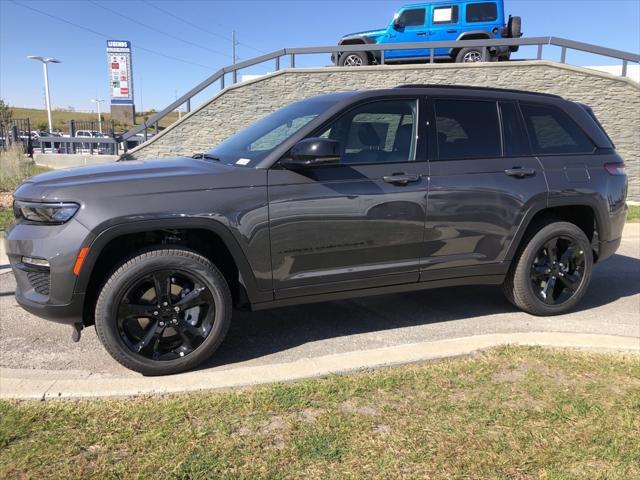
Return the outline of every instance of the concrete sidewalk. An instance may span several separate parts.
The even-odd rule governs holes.
[[[296,380],[350,372],[373,368],[467,355],[495,346],[507,344],[582,349],[592,351],[619,352],[640,355],[640,338],[603,335],[547,332],[537,333],[492,334],[430,342],[425,342],[301,359],[293,362],[231,369],[222,371],[201,370],[165,377],[119,377],[112,375],[73,371],[24,370],[0,369],[0,398],[33,400],[106,398],[190,392]]]

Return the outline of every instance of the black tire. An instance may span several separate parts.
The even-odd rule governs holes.
[[[206,258],[190,250],[161,248],[141,253],[122,264],[111,276],[103,286],[96,304],[95,325],[99,339],[111,356],[122,365],[130,369],[149,376],[179,373],[193,368],[210,358],[226,336],[232,316],[232,297],[226,281],[218,269]],[[140,293],[145,288],[134,286],[151,278],[155,281],[157,272],[163,272],[166,278],[168,307],[160,307],[160,298],[164,298],[157,294],[160,282],[154,283],[156,295],[150,300],[139,299],[151,310],[160,309],[160,317],[156,311],[147,315],[131,315],[123,321],[120,307],[129,307],[130,303],[123,303],[125,296],[136,287]],[[169,325],[171,318],[157,335],[151,336],[145,332],[144,339],[153,338],[153,359],[131,349],[132,340],[126,336],[124,323],[133,320],[143,333],[145,328],[140,322],[146,323],[148,331],[159,331],[165,315],[177,317],[173,319],[176,326]],[[181,285],[175,285],[176,277],[195,279],[200,288],[192,287],[191,296],[198,297],[203,291],[211,301],[205,305],[202,311],[198,305],[195,321],[191,319],[194,306],[185,306],[186,311],[173,314],[170,310],[177,307],[186,294],[176,295],[175,291]],[[183,341],[186,331],[188,340],[194,340],[193,331],[200,335],[197,346],[193,347],[193,342],[188,343],[191,349],[162,353],[167,359],[156,359],[156,347],[166,340]],[[187,322],[200,322],[208,321],[207,325]],[[143,343],[140,337],[137,346]]]
[[[369,65],[369,58],[367,52],[346,52],[341,54],[338,62],[339,66],[364,66]]]
[[[481,47],[469,47],[463,48],[457,53],[455,60],[456,63],[476,63],[482,61],[483,53],[486,49]],[[485,52],[486,61],[490,60],[489,52]]]
[[[519,308],[531,314],[539,316],[549,316],[563,314],[572,309],[585,295],[591,279],[593,264],[593,254],[589,240],[581,229],[572,223],[549,220],[531,229],[525,238],[519,253],[514,260],[506,279],[502,286],[505,295],[509,301]],[[559,265],[552,265],[549,261],[543,265],[539,263],[541,254],[549,244],[553,244],[555,238],[557,247],[554,254]],[[568,252],[571,247],[577,256],[576,261],[564,261],[568,270],[563,270],[563,257],[570,258]],[[564,253],[560,251],[562,246],[559,242],[568,245]],[[549,292],[547,287],[554,277],[553,286]],[[571,270],[569,264],[582,266]],[[558,293],[558,303],[553,298],[555,293]],[[549,277],[546,281],[542,279],[538,275]],[[574,289],[568,288],[570,279]]]
[[[521,16],[510,16],[507,26],[507,30],[509,38],[519,38],[522,36],[521,27]]]

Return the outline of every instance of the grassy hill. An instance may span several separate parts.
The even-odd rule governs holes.
[[[54,130],[68,131],[69,120],[84,121],[92,121],[97,122],[97,113],[60,111],[55,110],[51,112]],[[43,109],[36,109],[15,107],[11,107],[14,119],[22,119],[29,118],[32,130],[41,127],[47,128],[47,112]],[[172,112],[159,122],[160,129],[165,128],[178,119],[178,112]],[[147,118],[152,116],[155,112],[142,112],[136,114],[136,123],[140,124]],[[116,130],[124,131],[132,126],[120,123],[116,125]],[[106,122],[110,120],[110,114],[108,113],[102,113],[103,121]]]

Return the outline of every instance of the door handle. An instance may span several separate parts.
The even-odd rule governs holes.
[[[420,180],[420,175],[414,174],[395,173],[391,175],[383,177],[384,182],[389,183],[396,185],[406,185],[412,182],[416,182]]]
[[[506,175],[518,178],[522,178],[535,175],[536,171],[535,169],[531,168],[514,167],[510,169],[506,169],[504,172]]]
[[[447,30],[447,33],[457,33],[457,30],[455,29],[451,29]]]
[[[416,35],[421,36],[427,35],[426,34],[426,32],[424,31],[420,31],[416,32]]]

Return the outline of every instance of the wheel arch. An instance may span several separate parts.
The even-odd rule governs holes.
[[[372,44],[377,43],[372,39],[368,37],[364,36],[355,36],[347,38],[341,40],[338,45],[349,45]],[[365,51],[371,63],[378,60],[379,53],[377,54],[373,51]],[[339,52],[337,56],[336,64],[340,57],[348,52]]]
[[[169,248],[181,247],[195,251],[210,259],[221,271],[227,280],[231,289],[235,306],[239,306],[265,300],[265,294],[258,291],[255,276],[243,250],[229,229],[219,221],[213,220],[186,218],[188,219],[162,219],[120,224],[105,229],[90,243],[88,253],[76,282],[75,291],[85,295],[83,316],[89,325],[93,317],[92,307],[95,303],[99,290],[115,267],[128,258],[152,247],[160,247],[165,245]],[[267,295],[266,301],[273,298]]]
[[[590,241],[594,252],[594,262],[597,262],[599,242],[602,238],[607,238],[608,233],[605,229],[607,224],[601,210],[596,203],[590,199],[582,199],[582,200],[569,203],[550,203],[544,206],[538,205],[530,209],[525,216],[506,254],[505,261],[511,262],[522,248],[532,227],[546,219],[554,219],[560,221],[566,221],[574,224],[582,230]]]
[[[471,40],[488,39],[493,38],[491,34],[483,30],[478,30],[474,31],[464,32],[459,35],[456,41],[465,40]],[[455,58],[463,47],[457,47],[449,49],[449,55],[455,59]]]

